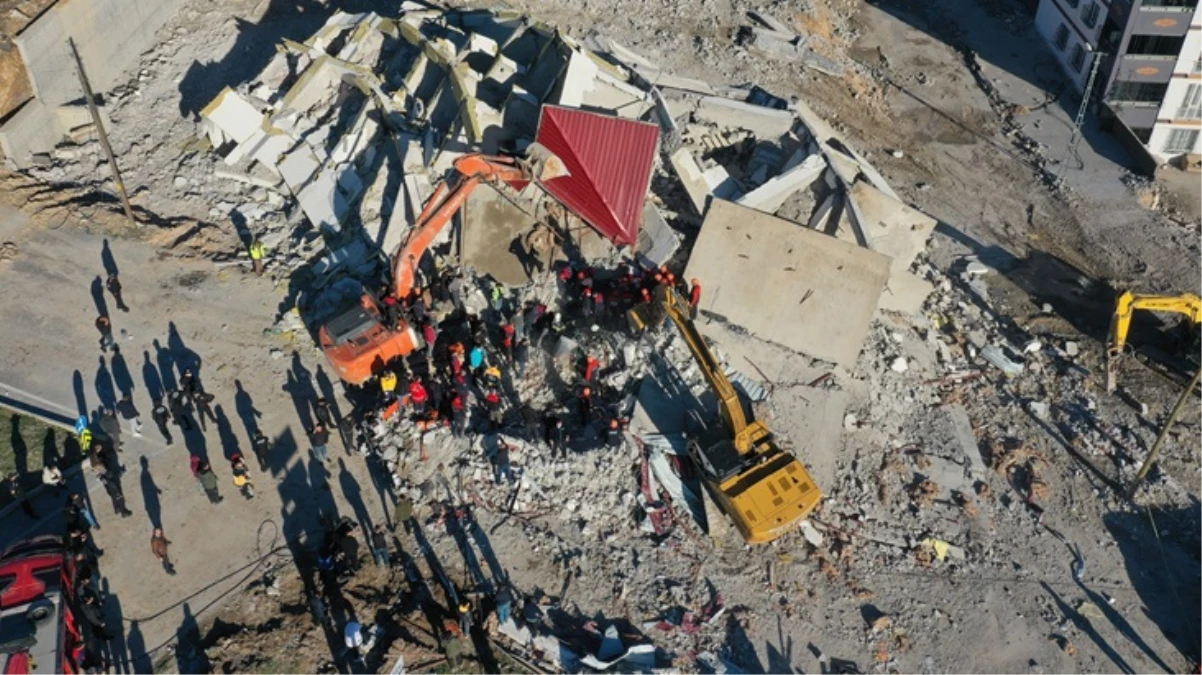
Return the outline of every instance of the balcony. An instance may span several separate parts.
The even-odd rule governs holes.
[[[1146,2],[1140,6],[1133,19],[1133,33],[1137,35],[1155,35],[1178,36],[1184,35],[1188,32],[1196,1],[1189,6],[1177,5],[1156,6]]]
[[[1115,75],[1115,79],[1121,81],[1150,82],[1168,82],[1171,78],[1177,60],[1176,56],[1145,55],[1137,54],[1127,54],[1122,57],[1118,65],[1118,69]]]

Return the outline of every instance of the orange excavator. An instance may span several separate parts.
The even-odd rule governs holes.
[[[568,174],[561,160],[538,144],[532,144],[527,150],[526,159],[476,154],[465,155],[455,161],[453,175],[437,187],[392,258],[392,292],[398,300],[406,299],[413,289],[417,268],[423,254],[466,201],[470,194],[482,183],[498,184],[502,182],[533,181],[541,184]],[[318,333],[319,343],[334,370],[344,382],[358,387],[382,370],[391,360],[407,355],[424,345],[417,331],[402,319],[394,326],[387,325],[384,312],[375,296],[366,292],[356,303],[321,326]]]

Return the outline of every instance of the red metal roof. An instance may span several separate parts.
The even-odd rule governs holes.
[[[548,192],[615,244],[632,246],[636,243],[658,141],[659,126],[571,108],[543,106],[536,140],[561,158],[572,175],[549,181],[544,185]]]

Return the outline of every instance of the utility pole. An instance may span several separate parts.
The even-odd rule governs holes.
[[[1106,54],[1101,52],[1093,52],[1091,46],[1090,50],[1094,55],[1089,76],[1087,80],[1082,99],[1074,120],[1072,133],[1066,147],[1065,151],[1057,168],[1056,177],[1060,178],[1066,160],[1080,139],[1080,130],[1090,103],[1092,92],[1101,63]]]
[[[1193,391],[1199,385],[1199,380],[1202,375],[1202,369],[1200,367],[1189,384],[1182,393],[1170,413],[1151,449],[1128,491],[1128,498],[1132,499],[1152,467],[1156,463],[1161,449],[1170,429],[1173,425]]]
[[[68,41],[77,67],[77,71],[93,123],[97,130],[99,140],[104,151],[111,169],[117,190],[127,217],[132,224],[138,224],[129,201],[114,154],[94,100],[94,96],[81,59],[73,40],[69,37]]]

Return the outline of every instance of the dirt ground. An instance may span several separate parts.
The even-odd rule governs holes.
[[[764,3],[728,0],[677,3],[540,1],[509,5],[578,35],[594,29],[682,75],[726,83],[754,82],[781,97],[803,97],[872,161],[903,198],[941,221],[921,266],[940,289],[921,318],[878,317],[856,368],[836,375],[850,396],[837,450],[807,460],[828,497],[818,517],[828,528],[819,546],[795,534],[765,548],[681,537],[663,545],[640,535],[628,517],[596,533],[565,512],[520,521],[483,506],[472,511],[487,548],[519,589],[544,589],[569,615],[650,621],[676,605],[697,611],[717,589],[729,607],[724,619],[695,633],[646,629],[665,662],[689,672],[706,651],[747,672],[817,672],[821,655],[854,661],[866,672],[1177,672],[1195,669],[1199,651],[1199,411],[1195,398],[1171,435],[1159,471],[1134,506],[1121,492],[1179,390],[1136,364],[1124,372],[1124,398],[1100,389],[1106,327],[1115,291],[1198,292],[1199,254],[1196,176],[1162,177],[1164,209],[1146,209],[1112,139],[1092,125],[1074,152],[1065,152],[1075,108],[1020,3],[1005,0]],[[108,175],[99,163],[93,181],[51,188],[22,175],[1,176],[0,240],[16,243],[16,258],[0,264],[7,350],[0,358],[0,381],[73,415],[81,397],[94,407],[98,383],[90,288],[107,238],[121,266],[133,311],[117,318],[130,371],[161,352],[203,360],[202,377],[219,395],[229,421],[187,441],[217,456],[246,444],[245,390],[279,450],[255,500],[244,504],[223,477],[226,504],[209,506],[184,468],[184,450],[148,438],[126,454],[128,492],[149,498],[135,457],[146,454],[164,495],[158,508],[180,555],[171,585],[144,583],[160,572],[145,547],[147,517],[105,521],[103,566],[127,632],[117,649],[123,672],[190,667],[172,645],[201,646],[213,667],[263,672],[319,669],[332,655],[308,616],[286,541],[313,534],[318,510],[388,512],[358,457],[338,457],[331,477],[304,454],[305,397],[331,385],[307,336],[270,331],[287,305],[287,289],[206,259],[239,245],[223,210],[221,181],[185,179],[213,161],[195,149],[193,113],[224,85],[250,78],[281,36],[302,39],[331,11],[322,3],[190,2],[164,30],[164,41],[115,97],[113,139],[147,229],[131,229],[103,196]],[[814,36],[847,67],[838,79],[734,45],[734,35],[749,9],[767,9]],[[972,334],[980,328],[1042,342],[1037,371],[1009,379],[997,373],[962,381],[946,377],[944,348],[958,361],[969,359]],[[625,460],[585,454],[558,468],[519,458],[556,476],[566,497],[578,480],[635,487]],[[961,454],[959,410],[967,417],[969,441],[990,466],[955,492],[923,484]],[[457,579],[473,564],[453,524],[422,516],[432,552]],[[773,430],[801,448],[812,433],[789,418],[807,389],[791,384],[774,392]],[[355,606],[373,612],[390,606],[403,583],[370,569],[354,584]],[[388,648],[381,669],[403,652],[409,664],[439,668],[434,641],[416,630]],[[989,266],[987,303],[958,275],[969,254]],[[966,557],[939,561],[918,541],[933,537],[963,548]],[[261,581],[268,563],[277,568],[281,593],[232,590]],[[149,408],[146,388],[135,374],[138,405]],[[7,518],[5,536],[29,529]],[[903,373],[889,367],[899,355],[911,365]]]

